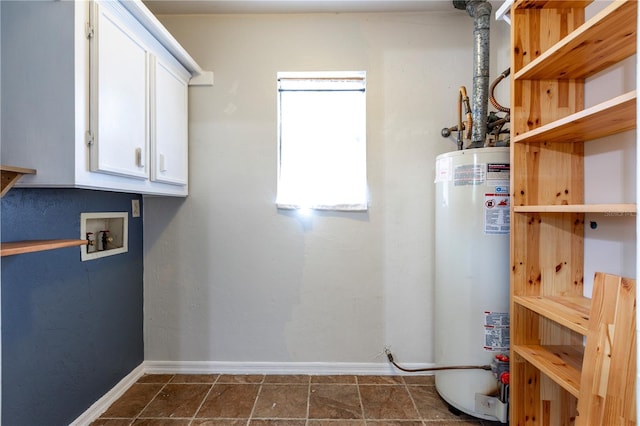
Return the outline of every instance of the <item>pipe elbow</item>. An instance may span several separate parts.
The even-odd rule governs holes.
[[[469,15],[474,18],[479,18],[485,16],[490,16],[492,11],[491,3],[485,0],[471,0],[467,2],[466,9]]]

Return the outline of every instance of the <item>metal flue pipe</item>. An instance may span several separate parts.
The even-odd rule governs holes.
[[[456,8],[461,9],[465,9],[474,20],[474,66],[472,97],[472,110],[473,126],[472,130],[471,143],[467,148],[479,148],[484,146],[486,135],[486,128],[488,112],[489,70],[490,32],[490,23],[492,7],[490,3],[485,0],[454,0],[453,3]]]

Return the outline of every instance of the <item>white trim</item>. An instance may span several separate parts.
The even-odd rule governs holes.
[[[141,0],[130,0],[121,2],[125,9],[126,9],[176,58],[193,76],[202,74],[205,72],[160,22],[148,9]]]
[[[69,426],[84,426],[90,424],[94,421],[114,403],[119,398],[123,395],[125,391],[131,387],[145,372],[145,362],[143,362],[126,376],[109,391],[97,401],[75,420]]]
[[[189,86],[214,86],[214,75],[212,71],[204,71],[199,74],[192,77],[189,81]]]
[[[272,374],[337,375],[379,375],[383,376],[396,375],[408,375],[417,373],[406,373],[396,369],[389,362],[379,363],[315,362],[235,362],[213,361],[144,361],[145,373],[156,374]],[[403,365],[404,368],[413,369],[430,368],[436,364],[414,363]]]
[[[500,20],[504,20],[507,24],[511,25],[510,13],[511,7],[514,1],[512,0],[505,0],[505,1],[495,13],[495,17],[496,21]]]

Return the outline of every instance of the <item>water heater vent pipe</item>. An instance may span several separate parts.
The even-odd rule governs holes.
[[[492,7],[490,3],[485,0],[453,0],[454,8],[466,10],[471,17],[474,18],[474,69],[472,95],[472,111],[473,123],[471,144],[467,148],[479,148],[484,146],[486,134],[486,127],[488,112],[489,70],[490,32],[490,23]]]

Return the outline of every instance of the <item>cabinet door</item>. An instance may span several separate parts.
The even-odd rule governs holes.
[[[168,184],[185,185],[188,179],[188,84],[185,77],[183,77],[161,57],[157,57],[152,62],[152,81],[151,106],[152,110],[151,137],[151,180]]]
[[[128,29],[124,19],[117,10],[112,10],[96,1],[93,18],[94,32],[91,47],[91,127],[94,139],[91,146],[90,170],[143,179],[149,177],[146,165],[148,156],[148,51],[144,44]]]

